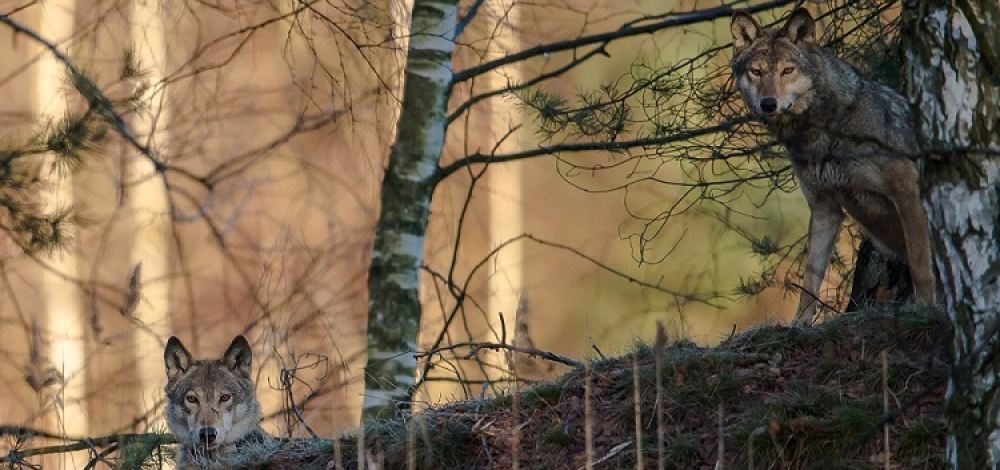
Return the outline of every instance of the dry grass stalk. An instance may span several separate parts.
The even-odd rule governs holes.
[[[656,393],[654,411],[656,413],[657,431],[657,446],[658,468],[663,468],[665,464],[664,460],[665,456],[665,425],[663,421],[663,395],[662,358],[663,352],[666,345],[667,339],[664,327],[661,322],[657,322],[657,329],[655,347],[654,351],[655,369]]]
[[[723,464],[725,452],[724,437],[724,408],[722,403],[720,402],[718,406],[718,445],[717,449],[718,455],[718,459],[715,466],[715,470],[723,470]]]
[[[883,396],[883,411],[887,416],[889,413],[889,396],[888,373],[888,360],[887,351],[883,350],[881,354],[882,362],[882,374]],[[891,470],[890,429],[888,423],[883,426],[884,438],[884,453],[885,470]]]
[[[636,453],[637,457],[636,462],[636,470],[644,470],[642,431],[642,417],[641,396],[640,385],[639,362],[634,355],[632,363],[633,367],[633,390],[634,408],[635,430]]]
[[[593,458],[594,451],[593,442],[593,420],[591,399],[592,391],[591,371],[589,363],[585,363],[584,384],[584,406],[585,428],[585,442],[586,464],[586,470],[592,470],[594,465]]]

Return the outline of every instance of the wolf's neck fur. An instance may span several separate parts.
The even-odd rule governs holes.
[[[865,82],[855,68],[822,48],[818,48],[817,54],[823,54],[816,59],[817,67],[832,69],[830,74],[820,74],[815,77],[826,82],[814,84],[813,91],[816,95],[810,98],[811,104],[804,113],[797,115],[783,114],[774,119],[765,119],[766,126],[789,151],[793,160],[825,158],[831,149],[827,148],[829,143],[838,137],[830,134],[830,129],[842,128],[844,120],[850,120],[857,106],[861,88],[865,86]],[[834,82],[825,78],[832,75],[842,78]]]
[[[814,83],[812,90],[817,94],[811,99],[812,105],[801,115],[780,115],[776,120],[767,123],[780,139],[783,134],[815,131],[818,123],[823,123],[825,127],[849,115],[856,104],[859,96],[858,89],[863,86],[863,79],[855,68],[822,48],[817,47],[814,66],[820,69],[835,69],[823,74],[814,75],[813,80],[822,80],[822,83]],[[839,80],[830,80],[829,76],[838,76]]]

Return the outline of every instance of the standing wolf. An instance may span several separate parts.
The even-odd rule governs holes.
[[[864,78],[851,66],[817,44],[814,20],[806,9],[797,9],[781,30],[765,30],[746,12],[734,12],[731,25],[734,53],[731,65],[737,85],[750,109],[763,120],[768,128],[788,151],[794,173],[811,211],[808,230],[808,252],[801,296],[794,324],[809,324],[817,307],[816,298],[846,212],[858,222],[880,250],[902,258],[909,265],[916,296],[921,302],[934,303],[935,282],[932,272],[927,219],[919,195],[917,167],[913,160],[920,151],[904,97],[889,88]]]
[[[252,351],[244,336],[237,336],[220,359],[195,360],[177,337],[171,337],[166,345],[164,356],[168,381],[165,389],[167,400],[165,413],[168,426],[180,445],[176,466],[181,470],[200,468],[232,468],[253,465],[252,459],[267,452],[274,440],[260,428],[260,407],[251,377]]]

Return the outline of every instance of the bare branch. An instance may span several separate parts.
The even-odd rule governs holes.
[[[462,168],[473,164],[497,163],[515,161],[564,152],[599,151],[616,152],[623,152],[633,148],[662,146],[673,143],[682,142],[695,138],[716,133],[731,131],[736,125],[746,122],[750,119],[744,118],[698,129],[668,135],[660,137],[650,137],[611,142],[601,141],[566,143],[539,147],[534,149],[508,154],[488,154],[476,153],[439,168],[433,177],[433,185]]]
[[[452,87],[457,84],[500,67],[534,57],[596,44],[607,44],[615,40],[649,34],[668,28],[684,26],[710,21],[731,16],[734,11],[732,5],[723,5],[718,7],[678,14],[660,21],[639,26],[628,24],[616,31],[585,36],[570,40],[544,44],[485,63],[455,73],[451,83]],[[750,13],[755,13],[785,6],[795,2],[792,0],[778,0],[750,6],[742,10]]]
[[[13,448],[6,456],[0,457],[0,464],[23,464],[23,459],[34,456],[65,453],[75,451],[93,449],[97,447],[106,447],[112,445],[123,445],[140,440],[149,441],[157,445],[167,445],[176,443],[176,439],[171,434],[151,433],[143,433],[139,434],[115,434],[92,438],[82,438],[64,439],[70,441],[76,441],[68,444],[56,445],[18,450]],[[48,437],[59,438],[46,433],[28,428],[13,426],[2,426],[0,430],[0,435],[35,435]]]
[[[525,347],[504,343],[482,342],[460,342],[445,346],[441,346],[414,354],[418,358],[424,358],[437,355],[444,351],[451,351],[462,348],[469,348],[470,350],[465,357],[467,359],[476,355],[479,351],[484,349],[495,350],[506,350],[538,357],[572,367],[582,367],[584,363],[548,351],[535,348]]]

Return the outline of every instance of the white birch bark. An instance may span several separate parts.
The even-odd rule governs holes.
[[[1000,342],[1000,250],[997,245],[1000,234],[1000,57],[1000,5],[994,0],[909,0],[904,2],[903,37],[907,92],[915,111],[917,126],[929,157],[925,161],[925,195],[943,304],[952,325],[953,373],[947,394],[949,433],[946,456],[952,469],[1000,469]]]
[[[419,283],[433,181],[445,140],[449,82],[453,75],[451,62],[458,9],[458,0],[414,0],[412,12],[400,118],[382,184],[380,216],[375,229],[375,239],[368,282],[369,302],[368,337],[364,412],[369,415],[376,414],[409,395],[414,382],[415,366],[414,352],[420,323]]]

